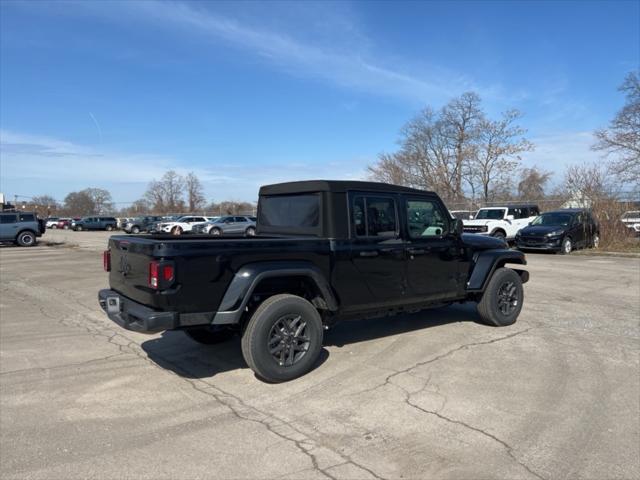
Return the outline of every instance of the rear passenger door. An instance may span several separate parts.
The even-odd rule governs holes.
[[[14,213],[4,213],[0,215],[0,240],[11,240],[15,239],[18,230],[17,215]]]
[[[404,242],[400,234],[398,195],[350,193],[349,197],[351,224],[351,259],[361,279],[365,283],[370,295],[367,304],[372,308],[404,302],[406,293],[405,262]]]

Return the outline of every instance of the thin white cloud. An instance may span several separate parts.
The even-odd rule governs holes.
[[[540,136],[530,139],[535,145],[535,151],[523,154],[523,161],[527,167],[535,165],[545,170],[555,172],[554,181],[560,181],[563,173],[567,166],[573,164],[584,164],[598,162],[603,160],[600,152],[591,150],[591,146],[594,142],[594,138],[592,132],[586,131],[580,132],[562,132]]]
[[[89,187],[105,188],[111,191],[116,202],[129,202],[141,197],[147,185],[151,180],[160,178],[166,171],[171,169],[182,175],[193,171],[203,183],[208,198],[216,200],[256,200],[260,185],[287,181],[319,178],[364,179],[367,159],[358,159],[332,162],[324,164],[293,163],[287,164],[262,164],[258,166],[252,162],[228,164],[212,161],[210,165],[193,167],[184,161],[169,157],[152,154],[114,152],[46,136],[0,130],[0,191],[6,194],[40,195],[48,192],[61,201],[68,192]]]
[[[339,16],[330,12],[333,7],[331,3],[323,3],[321,9],[316,5],[312,12],[320,17],[322,8],[328,11],[325,20],[319,20],[309,27],[309,33],[301,34],[301,26],[289,17],[290,26],[285,26],[285,22],[266,22],[264,15],[272,15],[268,8],[258,12],[252,22],[246,8],[240,10],[246,14],[240,20],[227,11],[223,14],[213,10],[218,5],[214,2],[192,3],[169,1],[145,0],[141,1],[91,2],[72,2],[63,9],[50,9],[55,14],[89,15],[138,27],[144,25],[173,31],[190,38],[197,36],[215,44],[222,42],[228,46],[255,56],[292,75],[325,81],[338,86],[383,96],[389,96],[422,103],[433,102],[440,103],[467,90],[475,90],[488,99],[512,99],[513,95],[507,94],[501,85],[481,85],[461,73],[421,60],[420,65],[396,58],[382,58],[373,41],[361,32],[342,10]],[[327,23],[337,32],[332,39],[327,33]],[[309,18],[302,18],[301,23],[308,22]]]

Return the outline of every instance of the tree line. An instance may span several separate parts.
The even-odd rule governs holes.
[[[24,202],[24,207],[35,210],[45,216],[61,215],[70,216],[109,215],[126,217],[147,214],[166,214],[195,213],[217,215],[252,214],[255,210],[255,204],[249,202],[227,201],[207,203],[201,181],[192,171],[183,177],[171,169],[165,173],[159,180],[154,179],[148,185],[142,197],[123,208],[117,208],[109,191],[101,188],[88,188],[78,191],[69,193],[61,203],[49,195],[35,196],[28,202]]]

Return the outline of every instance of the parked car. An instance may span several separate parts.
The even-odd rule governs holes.
[[[192,233],[204,233],[219,236],[224,234],[229,235],[239,235],[254,236],[256,232],[256,218],[249,216],[224,216],[215,219],[211,222],[195,226]]]
[[[122,229],[127,233],[137,234],[137,233],[149,231],[153,224],[162,221],[162,216],[140,216],[132,219],[125,224]]]
[[[58,220],[57,227],[59,229],[70,229],[74,221],[80,220],[79,216],[76,218],[61,218]]]
[[[488,207],[479,209],[473,220],[463,220],[465,233],[472,233],[510,240],[514,239],[516,234],[519,230],[527,225],[541,213],[537,205],[530,204],[528,205],[507,205],[499,207]]]
[[[526,263],[524,253],[509,249],[503,240],[463,234],[461,220],[452,219],[440,198],[432,192],[372,182],[304,181],[261,187],[258,208],[257,236],[245,238],[207,237],[183,237],[167,238],[111,236],[103,263],[109,274],[110,288],[99,291],[99,303],[110,319],[125,329],[148,333],[179,329],[198,342],[209,344],[224,340],[235,331],[242,334],[242,353],[247,363],[259,377],[269,381],[286,381],[303,375],[315,365],[322,348],[323,331],[341,319],[387,315],[462,302],[477,302],[481,321],[497,326],[514,324],[523,306],[523,285],[528,279],[528,272],[518,267]]]
[[[632,233],[636,235],[640,235],[640,211],[627,211],[622,215],[621,220],[625,225]]]
[[[516,247],[521,250],[545,250],[558,252],[562,254],[568,254],[578,248],[598,248],[600,238],[599,225],[590,212],[584,209],[563,209],[544,213],[532,221],[530,225],[520,230],[515,239]]]
[[[37,238],[42,236],[46,229],[45,220],[37,218],[37,214],[32,212],[2,212],[0,215],[0,242],[12,242],[25,247],[34,246],[37,242]]]
[[[158,225],[159,232],[170,233],[174,235],[180,235],[184,233],[190,233],[193,227],[193,226],[204,223],[208,221],[208,217],[198,216],[192,216],[183,216],[174,221],[164,222]]]
[[[90,230],[104,230],[111,231],[117,229],[117,222],[116,218],[112,217],[100,216],[95,216],[91,217],[84,217],[78,221],[74,220],[71,225],[75,231]]]
[[[45,224],[46,228],[57,229],[58,221],[60,220],[59,217],[48,217],[45,222]]]

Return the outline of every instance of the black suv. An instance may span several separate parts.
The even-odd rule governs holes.
[[[533,220],[529,225],[518,232],[515,238],[516,247],[521,250],[544,250],[558,252],[562,254],[570,254],[574,249],[587,247],[598,248],[600,236],[598,223],[589,211],[584,209],[564,209],[544,213]]]
[[[432,192],[372,182],[308,181],[265,186],[260,189],[256,237],[143,235],[111,237],[104,258],[111,288],[99,291],[99,303],[111,319],[126,329],[149,333],[180,328],[196,342],[213,344],[236,332],[242,335],[242,351],[246,362],[260,377],[272,381],[285,381],[302,375],[314,366],[322,349],[323,330],[343,319],[386,315],[461,302],[477,302],[480,320],[495,326],[509,325],[515,322],[523,305],[523,285],[529,273],[520,266],[526,263],[524,253],[509,249],[504,241],[495,238],[462,234],[462,221],[452,219],[441,199]]]
[[[34,246],[36,243],[36,238],[42,236],[46,229],[45,221],[37,217],[36,213],[16,212],[4,212],[0,214],[0,242],[14,242],[21,246]]]

